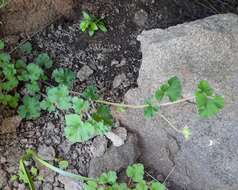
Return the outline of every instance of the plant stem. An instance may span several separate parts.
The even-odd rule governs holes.
[[[176,132],[181,133],[183,133],[173,125],[163,114],[159,114],[160,117],[168,123],[170,127],[174,129]]]
[[[148,105],[147,104],[141,105],[134,105],[119,103],[115,103],[103,100],[95,100],[95,102],[103,104],[111,105],[112,106],[121,107],[135,109],[142,109],[148,107]],[[160,104],[160,107],[164,107],[172,105],[177,104],[191,100],[192,100],[196,97],[192,96],[190,97],[184,98],[174,102],[171,102]]]

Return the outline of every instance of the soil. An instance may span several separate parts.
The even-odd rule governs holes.
[[[105,0],[92,1],[94,0],[75,0],[73,13],[71,17],[59,19],[56,23],[52,24],[44,30],[31,39],[36,52],[43,52],[47,51],[53,57],[54,61],[55,67],[66,67],[78,72],[83,66],[87,65],[93,72],[85,81],[77,81],[74,87],[74,91],[81,91],[90,84],[95,84],[104,98],[120,102],[128,89],[136,87],[136,82],[141,62],[141,58],[140,45],[136,38],[141,31],[156,28],[166,28],[173,25],[194,20],[215,14],[231,12],[238,13],[238,2],[235,0],[132,0],[125,1]],[[32,147],[36,149],[43,145],[53,147],[57,158],[63,158],[68,160],[71,166],[69,170],[75,170],[83,175],[87,175],[89,162],[92,154],[90,150],[91,141],[81,144],[69,145],[63,136],[63,115],[56,117],[56,115],[46,114],[39,119],[34,121],[21,122],[16,134],[0,135],[0,156],[1,154],[0,169],[4,173],[0,175],[5,177],[6,183],[3,189],[25,189],[16,182],[10,182],[11,175],[16,174],[18,166],[17,162],[26,148]],[[86,34],[79,31],[79,24],[82,10],[87,10],[91,13],[96,16],[104,17],[109,29],[107,33],[98,32],[94,37],[90,37]],[[50,178],[50,189],[63,189],[63,185],[59,182],[57,177],[54,176]],[[122,80],[120,85],[113,89],[113,84],[114,78],[123,73],[127,78]],[[45,183],[38,182],[38,189],[46,189]],[[5,115],[13,115],[8,113]]]

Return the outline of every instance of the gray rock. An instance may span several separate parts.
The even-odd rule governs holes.
[[[11,117],[5,118],[0,126],[0,134],[9,133],[15,133],[17,128],[20,124],[22,119],[21,118],[20,116],[15,116]]]
[[[39,145],[38,151],[39,155],[46,160],[54,160],[55,158],[55,151],[53,147],[51,146],[41,145],[40,147]]]
[[[0,189],[4,187],[2,186],[5,186],[7,183],[7,175],[5,171],[0,168]]]
[[[104,136],[98,136],[93,140],[92,145],[90,148],[91,153],[92,151],[93,157],[98,157],[102,156],[105,152],[107,148],[108,141],[107,140]]]
[[[78,70],[77,77],[80,81],[84,81],[85,80],[92,74],[93,74],[93,70],[89,67],[90,66],[84,65],[80,70],[79,72]]]
[[[112,131],[105,134],[107,138],[111,140],[114,146],[118,147],[122,145],[123,145],[127,138],[127,130],[125,128],[121,127],[116,127],[116,128],[112,130]]]
[[[138,11],[135,13],[134,20],[134,22],[139,26],[143,27],[144,26],[146,22],[148,17],[148,13],[142,9]]]
[[[63,176],[59,176],[58,178],[60,182],[64,185],[64,190],[83,190],[83,183],[79,181],[74,181],[70,178],[65,177]]]
[[[87,174],[91,177],[96,177],[103,173],[104,172],[109,170],[120,171],[136,161],[140,154],[136,135],[129,134],[127,142],[123,145],[119,147],[113,147],[115,146],[110,147],[106,153],[102,156],[91,160],[89,170],[89,174]]]
[[[43,189],[46,190],[53,190],[53,185],[47,182],[48,183],[43,183]]]
[[[143,57],[142,64],[138,80],[139,87],[128,92],[125,97],[125,101],[131,104],[143,104],[145,99],[149,97],[154,93],[158,86],[172,76],[176,75],[182,80],[184,96],[189,96],[193,94],[199,80],[204,79],[208,80],[218,93],[224,95],[226,103],[224,110],[215,117],[210,119],[202,119],[198,116],[197,111],[193,104],[184,103],[164,108],[160,111],[173,123],[179,128],[186,126],[192,127],[193,133],[192,138],[186,142],[183,137],[171,129],[159,116],[149,120],[144,118],[143,111],[135,110],[129,110],[125,113],[115,114],[116,117],[120,119],[123,125],[128,126],[128,128],[139,133],[141,145],[143,150],[142,160],[150,166],[156,169],[166,177],[174,166],[176,167],[169,179],[176,184],[176,190],[199,190],[203,189],[212,190],[233,190],[238,189],[238,137],[238,95],[238,16],[231,14],[225,14],[223,15],[217,15],[193,22],[175,26],[164,30],[158,29],[143,32],[138,38],[140,40]]]
[[[113,84],[113,88],[115,88],[119,87],[122,83],[123,82],[127,79],[125,74],[123,73],[119,75],[117,75],[114,79]]]

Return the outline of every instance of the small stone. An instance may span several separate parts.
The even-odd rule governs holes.
[[[64,189],[67,190],[83,190],[83,183],[79,181],[74,181],[71,179],[63,176],[59,176],[58,179],[64,186]]]
[[[6,158],[1,156],[0,159],[0,163],[2,164],[7,162]]]
[[[77,76],[77,78],[81,81],[83,81],[87,79],[92,73],[93,75],[93,71],[89,66],[85,65],[78,71]]]
[[[116,171],[120,171],[136,161],[140,155],[140,151],[138,145],[138,140],[136,135],[134,134],[128,134],[128,138],[125,144],[119,147],[112,146],[100,157],[94,158],[90,161],[90,165],[88,175],[91,177],[96,177],[100,175],[104,172],[110,170]]]
[[[125,74],[123,73],[119,75],[114,78],[113,84],[113,88],[115,88],[119,87],[122,83],[123,82],[127,79]]]
[[[122,127],[117,127],[112,130],[113,132],[114,133],[120,137],[123,141],[126,141],[127,137],[127,132],[126,128]]]
[[[90,149],[93,155],[93,157],[98,157],[102,156],[105,152],[107,148],[108,141],[107,140],[104,136],[98,136],[93,140],[92,147],[91,145]]]
[[[70,150],[72,144],[68,141],[66,140],[62,142],[59,146],[59,148],[64,152],[62,153],[67,154]]]
[[[144,26],[146,22],[148,17],[148,13],[142,9],[136,12],[134,17],[134,21],[138,26],[143,27]]]
[[[9,133],[15,133],[17,128],[20,124],[22,119],[20,118],[22,117],[16,116],[12,116],[14,117],[5,118],[3,121],[1,126],[0,127],[0,134]]]
[[[117,147],[122,146],[124,144],[124,140],[119,136],[116,134],[112,132],[109,132],[105,134],[108,139],[110,139],[114,146]]]
[[[46,190],[53,190],[53,186],[49,183],[43,183],[43,189]]]
[[[55,158],[55,151],[53,147],[51,146],[41,145],[40,147],[39,145],[38,151],[39,155],[46,160],[54,160]]]

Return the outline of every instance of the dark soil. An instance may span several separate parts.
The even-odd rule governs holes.
[[[74,87],[74,91],[81,91],[90,84],[96,84],[97,88],[103,94],[104,98],[116,101],[121,101],[127,90],[137,86],[136,82],[141,62],[140,44],[136,39],[138,34],[143,30],[155,28],[166,28],[178,24],[194,20],[215,14],[232,12],[237,14],[238,0],[129,0],[125,1],[107,0],[99,0],[95,2],[94,0],[75,0],[74,14],[71,18],[61,19],[56,23],[50,26],[40,33],[32,38],[34,49],[44,52],[47,51],[53,58],[56,67],[67,67],[72,69],[77,72],[85,65],[89,66],[93,73],[84,81],[77,81]],[[61,145],[66,142],[63,136],[63,126],[62,117],[58,118],[53,115],[47,115],[34,122],[22,122],[16,135],[0,135],[0,154],[8,161],[0,164],[0,171],[2,168],[7,175],[8,187],[11,189],[19,189],[18,184],[10,183],[9,177],[17,171],[17,160],[27,147],[33,147],[37,149],[40,145],[46,145],[51,146],[55,149],[56,157],[60,157],[68,159],[73,169],[82,174],[87,174],[87,169],[90,159],[90,141],[84,144],[78,144],[71,146],[68,152],[63,149]],[[87,34],[80,32],[79,25],[82,10],[87,10],[96,16],[104,17],[109,29],[107,33],[98,32],[95,36],[91,38]],[[114,78],[123,73],[126,77],[117,88],[113,88],[113,82]],[[54,178],[51,186],[59,189],[63,186]],[[13,160],[11,157],[13,151],[17,152]],[[139,15],[139,21],[136,21],[135,15]],[[44,189],[43,185],[39,184],[39,189]],[[51,122],[55,129],[48,126]],[[140,22],[145,19],[145,22]]]

